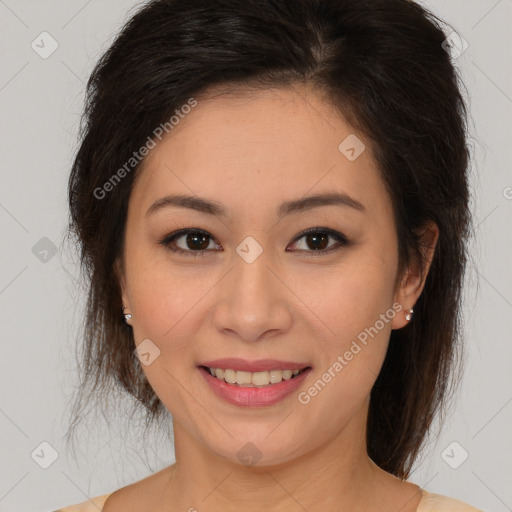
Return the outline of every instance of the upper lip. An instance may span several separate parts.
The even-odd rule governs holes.
[[[279,369],[283,370],[290,369],[301,369],[311,366],[305,363],[272,359],[265,359],[250,361],[238,358],[222,358],[203,362],[198,366],[204,366],[212,368],[229,369],[240,371],[254,372],[275,370]]]

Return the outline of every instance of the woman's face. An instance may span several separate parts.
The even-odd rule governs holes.
[[[300,87],[260,92],[253,96],[220,96],[200,101],[151,152],[130,197],[125,244],[125,272],[122,277],[123,303],[130,313],[136,346],[141,344],[141,365],[153,389],[173,416],[174,425],[201,449],[239,463],[259,459],[259,464],[286,463],[328,442],[350,445],[364,440],[369,394],[384,360],[391,330],[405,325],[404,310],[411,308],[420,292],[410,280],[394,290],[398,262],[397,241],[390,200],[376,168],[367,139],[352,129],[318,93]],[[244,367],[258,370],[258,375],[227,372],[242,382],[264,382],[267,377],[277,381],[265,389],[222,383],[200,366],[221,358],[240,358],[249,363],[270,359],[282,362]],[[169,201],[153,206],[167,196],[191,196],[185,207]],[[311,367],[297,378],[298,386],[287,374],[264,370],[290,370]],[[233,361],[218,364],[225,369],[245,368]],[[180,234],[172,241],[170,235],[181,229],[190,229],[192,234]],[[333,195],[329,204],[316,197]],[[212,202],[216,208],[195,206]]]

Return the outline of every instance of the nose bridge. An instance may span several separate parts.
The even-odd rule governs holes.
[[[273,259],[269,251],[257,248],[253,240],[246,240],[239,245],[234,256],[234,266],[222,291],[216,309],[216,327],[221,330],[228,330],[236,332],[240,338],[247,340],[256,340],[268,330],[277,330],[285,328],[289,321],[288,309],[285,304],[286,298],[283,292],[283,285],[271,269]]]
[[[277,299],[276,294],[278,293],[275,289],[275,283],[272,282],[275,278],[269,268],[272,259],[269,250],[264,250],[257,254],[257,250],[250,240],[241,244],[237,249],[237,259],[233,270],[232,281],[232,297],[239,310],[249,315],[254,315],[267,313],[271,306],[272,301]]]
[[[242,240],[235,249],[233,256],[235,266],[233,279],[236,292],[240,304],[242,304],[241,299],[247,299],[255,305],[261,301],[264,305],[269,299],[265,295],[271,291],[272,287],[272,273],[269,268],[273,261],[271,249],[269,247],[271,237],[266,233],[262,232],[254,236],[248,235]],[[253,225],[252,219],[250,217],[246,219],[249,225]]]

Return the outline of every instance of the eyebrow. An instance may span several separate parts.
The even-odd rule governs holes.
[[[279,219],[290,214],[304,211],[323,206],[335,205],[349,207],[361,212],[366,212],[365,205],[344,193],[339,192],[335,193],[326,193],[314,195],[295,200],[284,202],[278,208],[277,213]],[[153,203],[147,211],[146,216],[151,215],[158,211],[168,207],[178,207],[191,209],[202,213],[227,218],[227,211],[220,203],[195,196],[181,195],[170,195],[159,199]]]

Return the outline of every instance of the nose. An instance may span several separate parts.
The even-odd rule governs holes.
[[[286,287],[286,281],[272,263],[264,250],[255,260],[249,263],[237,255],[234,258],[234,266],[217,292],[214,320],[215,326],[222,333],[249,342],[256,341],[274,336],[289,329],[292,321],[292,305],[293,293]]]

